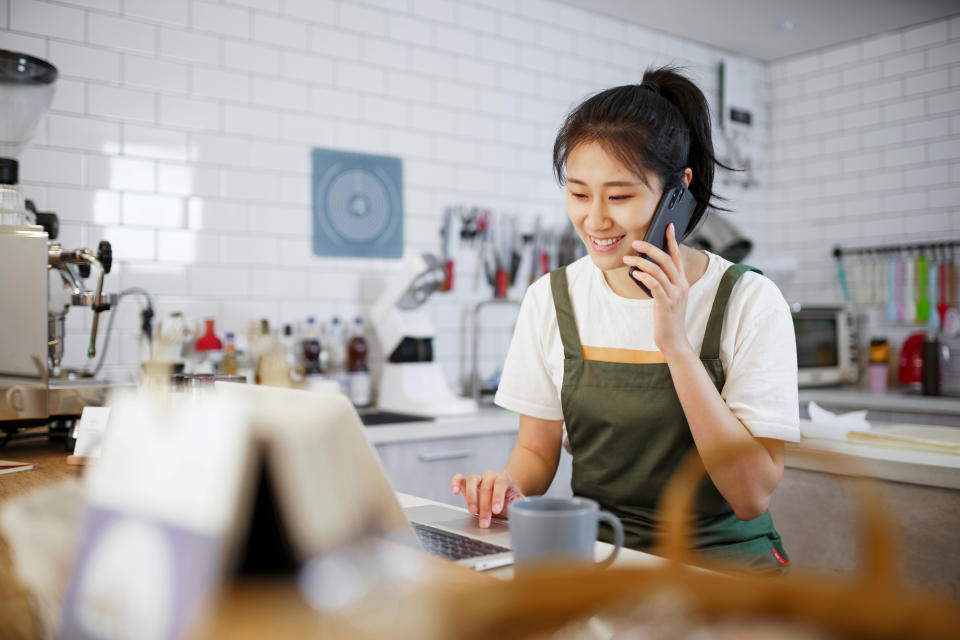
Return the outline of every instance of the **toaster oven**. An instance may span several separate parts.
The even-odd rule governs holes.
[[[797,348],[798,382],[800,387],[824,386],[856,383],[859,378],[857,327],[854,316],[844,305],[809,305],[796,303],[791,305]]]

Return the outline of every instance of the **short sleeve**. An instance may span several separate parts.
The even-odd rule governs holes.
[[[549,329],[546,321],[549,311],[542,308],[534,284],[528,289],[523,299],[510,345],[503,368],[499,386],[494,400],[496,404],[508,410],[546,420],[561,420],[563,416],[558,390],[549,373],[544,352],[542,334]]]
[[[723,389],[721,394],[731,410],[754,436],[795,442],[800,440],[796,345],[792,316],[785,302],[781,302],[746,327],[737,338]]]

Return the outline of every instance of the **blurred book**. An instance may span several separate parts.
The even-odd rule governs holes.
[[[32,463],[0,460],[0,475],[35,469],[37,465]]]

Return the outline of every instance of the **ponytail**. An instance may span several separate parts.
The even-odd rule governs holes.
[[[713,192],[714,164],[729,169],[716,159],[713,149],[709,105],[701,90],[674,66],[645,70],[641,84],[626,85],[609,89],[590,97],[568,115],[556,138],[553,155],[554,172],[560,184],[565,184],[565,164],[570,151],[580,144],[596,141],[641,179],[646,170],[654,171],[658,176],[664,191],[681,185],[685,168],[691,168],[692,176],[689,188],[698,203],[687,229],[679,235],[682,240],[698,225],[708,207],[723,211],[715,202],[724,199]]]

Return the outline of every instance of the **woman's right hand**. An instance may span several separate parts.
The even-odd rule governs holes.
[[[509,504],[515,500],[525,496],[507,471],[496,472],[491,470],[481,475],[474,474],[465,477],[461,474],[456,474],[451,480],[451,490],[454,495],[461,495],[466,503],[469,513],[479,516],[479,526],[483,528],[489,527],[492,515],[506,519]]]

